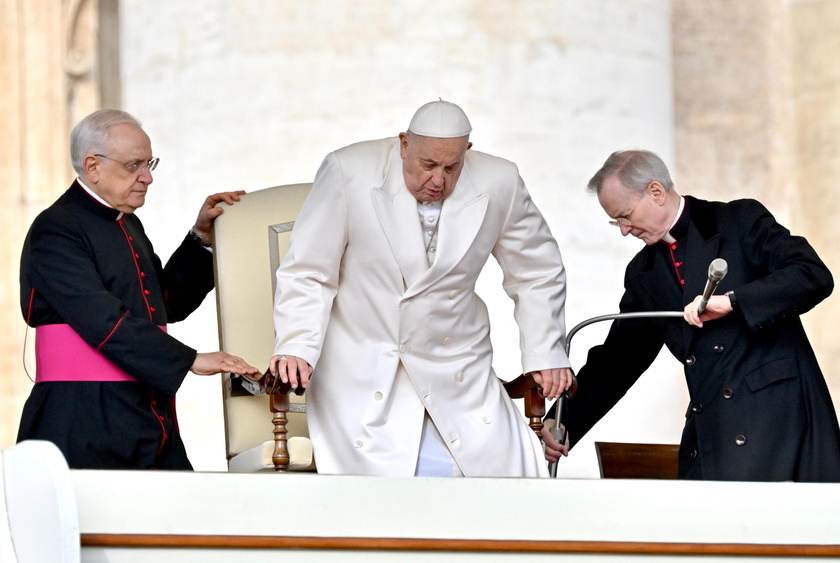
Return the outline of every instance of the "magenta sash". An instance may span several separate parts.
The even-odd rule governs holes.
[[[67,324],[54,324],[36,327],[36,383],[63,381],[97,381],[101,382],[135,381],[137,380],[109,361],[99,352],[88,344]],[[159,327],[165,331],[166,327]]]

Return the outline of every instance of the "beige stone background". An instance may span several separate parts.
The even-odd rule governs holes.
[[[461,104],[473,120],[475,148],[514,160],[559,241],[569,275],[567,325],[616,310],[624,265],[640,244],[611,230],[595,200],[584,193],[585,182],[613,149],[643,147],[660,153],[672,169],[678,190],[708,199],[759,198],[792,230],[807,237],[835,273],[840,271],[840,255],[829,243],[840,234],[835,212],[840,124],[840,68],[835,62],[840,23],[840,3],[833,0],[303,0],[178,0],[0,0],[0,170],[7,184],[0,194],[0,449],[14,443],[20,410],[31,386],[24,369],[25,324],[20,313],[17,276],[21,243],[31,219],[65,190],[73,178],[68,155],[68,131],[77,120],[97,107],[121,106],[142,120],[161,161],[145,207],[138,212],[164,260],[189,228],[203,198],[213,191],[309,181],[326,152],[358,140],[394,135],[404,128],[416,106],[439,96]],[[664,355],[622,402],[560,466],[561,477],[597,476],[592,439],[678,442],[686,398],[680,366]],[[225,470],[219,378],[190,376],[179,394],[179,417],[192,461],[198,470]],[[504,378],[518,373],[518,354],[510,304],[498,286],[498,269],[490,264],[478,288],[492,310],[495,370]],[[837,318],[840,298],[832,296],[804,319],[836,399],[840,394]],[[218,347],[212,295],[192,319],[171,327],[172,334],[204,352]],[[587,348],[603,339],[606,327],[593,327],[575,337],[572,360],[579,367]]]

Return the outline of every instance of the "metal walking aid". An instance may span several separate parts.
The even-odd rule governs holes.
[[[578,324],[569,331],[566,338],[565,349],[567,356],[569,356],[572,337],[581,329],[592,324],[604,321],[626,319],[651,318],[683,318],[683,311],[651,311],[647,312],[633,312],[609,314],[593,317]],[[558,397],[555,421],[555,425],[549,429],[552,436],[562,445],[566,442],[567,434],[565,426],[567,418],[567,400],[570,395],[568,391]],[[556,479],[557,469],[557,463],[552,461],[549,465],[550,476]],[[574,394],[575,384],[570,389],[572,397]]]
[[[579,330],[591,324],[608,320],[647,318],[681,318],[685,315],[683,311],[647,311],[645,312],[632,312],[611,314],[594,317],[580,323],[570,330],[566,339],[566,354],[569,355],[572,336]],[[707,281],[698,310],[698,314],[702,314],[718,284],[728,274],[728,265],[725,259],[717,258],[709,264]],[[555,419],[555,426],[549,429],[552,436],[561,444],[565,443],[567,435],[565,424],[567,417],[567,407],[566,403],[568,393],[564,393],[557,401],[557,407]],[[549,468],[551,477],[556,477],[557,463],[550,463]],[[570,389],[576,389],[576,385],[574,384]]]

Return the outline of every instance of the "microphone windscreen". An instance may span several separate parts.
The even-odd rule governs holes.
[[[717,258],[712,261],[709,267],[708,274],[709,278],[719,282],[721,280],[722,280],[728,271],[728,264],[723,258]]]

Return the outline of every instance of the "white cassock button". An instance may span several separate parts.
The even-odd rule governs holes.
[[[376,391],[378,392],[375,392],[374,396],[376,400],[380,400],[384,397],[383,396],[382,392]]]
[[[452,291],[449,295],[450,300],[451,299],[455,299],[456,295],[457,297],[457,293],[456,291]]]
[[[457,381],[459,382],[463,382],[464,378],[463,372],[459,372],[456,377]]]
[[[488,417],[484,417],[483,420],[485,424],[490,424],[491,422],[491,421]]]
[[[451,342],[451,338],[449,337],[445,337],[443,340],[443,344],[445,345],[450,343]]]
[[[363,442],[360,440],[356,440],[354,443],[354,444],[356,448],[360,448],[363,446]]]

